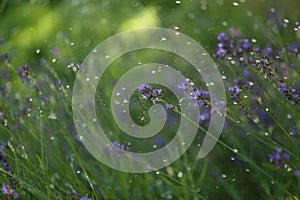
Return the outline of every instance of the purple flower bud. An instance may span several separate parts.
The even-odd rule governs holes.
[[[228,39],[228,38],[225,33],[222,32],[218,34],[217,39],[220,41],[227,41]]]

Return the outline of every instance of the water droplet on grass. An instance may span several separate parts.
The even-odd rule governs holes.
[[[180,171],[177,176],[180,178],[183,176],[183,173]]]
[[[239,6],[239,3],[238,2],[233,2],[233,6],[237,6],[235,7]]]
[[[269,133],[265,132],[265,136],[269,136]]]
[[[234,149],[232,150],[234,153],[238,153],[238,149]]]
[[[223,26],[227,26],[229,24],[225,21],[223,21],[222,24]]]

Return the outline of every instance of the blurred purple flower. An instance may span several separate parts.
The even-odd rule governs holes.
[[[176,106],[175,106],[171,104],[166,103],[165,108],[167,109],[171,109],[172,110],[176,109]]]
[[[269,154],[269,159],[270,163],[274,163],[277,168],[279,169],[283,169],[287,168],[288,163],[289,165],[290,160],[290,156],[289,154],[284,152],[283,154],[281,147],[280,149],[280,147],[276,147],[276,152],[273,154]]]
[[[5,63],[10,63],[11,60],[8,54],[6,53],[2,53],[4,54],[0,54],[0,61],[1,61]]]
[[[86,197],[81,197],[80,200],[90,200],[90,198]]]
[[[296,93],[296,89],[290,87],[283,84],[281,84],[278,86],[278,90],[284,95],[286,99],[290,100],[290,102],[294,105],[299,103],[300,99],[300,98],[299,94]]]
[[[126,155],[126,153],[125,153],[128,149],[129,148],[125,147],[126,146],[122,144],[122,146],[119,142],[115,141],[111,144],[109,144],[111,145],[104,150],[106,150],[113,153],[114,155],[118,156],[122,155]]]
[[[300,53],[300,43],[294,42],[295,43],[291,43],[288,47],[288,50],[292,53],[296,54]]]
[[[2,191],[5,196],[7,200],[14,200],[19,199],[19,197],[18,193],[9,186],[4,184],[2,186]]]
[[[220,41],[227,41],[228,39],[228,38],[224,32],[222,32],[218,34],[217,39]]]

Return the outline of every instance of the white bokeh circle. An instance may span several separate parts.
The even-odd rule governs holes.
[[[154,151],[145,153],[137,153],[119,149],[122,155],[117,155],[112,151],[107,151],[107,147],[112,144],[97,121],[97,117],[95,109],[95,94],[98,83],[105,71],[111,63],[121,56],[129,52],[142,49],[156,49],[174,53],[183,58],[193,66],[199,73],[208,87],[211,98],[218,102],[222,101],[226,102],[225,88],[220,74],[215,64],[212,59],[202,46],[194,40],[186,35],[170,29],[154,27],[149,27],[122,32],[110,37],[98,45],[85,59],[77,74],[73,89],[72,104],[74,122],[80,139],[89,152],[97,159],[104,164],[117,170],[133,173],[143,173],[159,169],[169,165],[180,157],[188,148],[192,143],[197,133],[198,127],[190,121],[198,123],[199,119],[199,107],[198,103],[188,98],[184,98],[184,94],[182,90],[178,89],[177,85],[186,79],[182,74],[171,67],[157,63],[149,63],[133,68],[123,75],[114,87],[111,99],[111,107],[114,120],[120,129],[129,135],[140,138],[146,138],[155,135],[163,127],[166,120],[166,112],[161,105],[156,105],[152,106],[149,112],[151,122],[146,126],[141,127],[134,123],[129,114],[129,103],[116,104],[115,102],[121,102],[125,99],[129,102],[130,97],[140,84],[147,83],[154,83],[162,85],[168,88],[176,95],[177,99],[183,99],[180,104],[182,116],[176,136],[164,147]],[[222,131],[225,119],[225,115],[221,115],[212,111],[208,132],[211,133],[206,135],[201,146],[199,154],[200,158],[205,157],[213,148]],[[151,73],[157,70],[161,73]]]

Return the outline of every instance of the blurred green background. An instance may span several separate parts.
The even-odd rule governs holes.
[[[25,64],[32,66],[32,73],[47,83],[46,73],[53,76],[71,91],[76,72],[76,64],[82,62],[87,55],[94,47],[107,38],[119,32],[136,28],[154,26],[175,29],[191,37],[197,41],[212,55],[217,47],[216,35],[220,32],[226,32],[230,28],[238,28],[246,38],[255,39],[260,46],[270,43],[275,46],[292,42],[293,37],[283,37],[279,40],[268,26],[268,13],[271,8],[275,8],[279,16],[293,22],[299,20],[300,0],[242,0],[238,1],[220,0],[184,0],[180,1],[170,0],[99,0],[32,0],[28,1],[14,0],[0,0],[0,54],[7,52],[11,58],[11,65],[16,71],[19,67]],[[197,152],[197,145],[202,139],[198,138],[189,152],[172,165],[176,174],[182,171],[187,174],[182,182],[173,181],[165,177],[157,180],[152,174],[140,175],[129,175],[118,172],[100,164],[87,153],[82,145],[78,149],[84,155],[83,159],[90,168],[89,171],[106,196],[126,199],[144,197],[143,190],[140,186],[147,187],[147,191],[153,192],[153,198],[163,194],[167,197],[169,192],[175,196],[181,196],[198,199],[188,190],[182,195],[181,191],[184,186],[191,187],[196,194],[201,186],[201,193],[206,196],[216,198],[230,198],[241,199],[245,194],[249,199],[257,197],[256,191],[263,190],[261,185],[268,185],[267,181],[261,181],[259,175],[254,171],[247,170],[249,166],[237,160],[234,166],[230,160],[231,153],[219,145],[207,159],[191,164]],[[133,55],[129,54],[114,63],[105,80],[104,88],[100,89],[104,96],[110,96],[113,87],[111,83],[118,79],[126,69],[132,67],[142,61],[143,63],[159,61],[179,69],[185,69],[186,63],[170,54],[164,54],[147,51],[141,51]],[[258,160],[267,160],[267,150],[262,147],[266,152],[256,151],[259,145],[240,134],[241,129],[229,127],[226,131],[222,139],[231,144],[239,144],[240,151],[252,158]],[[66,121],[62,122],[62,128],[54,122],[47,123],[45,129],[49,134],[49,138],[54,136],[63,140],[62,136],[55,135],[55,131],[59,132],[63,130],[68,134],[72,123],[70,107],[70,99],[60,102],[59,97],[54,97],[51,101],[52,106],[48,108]],[[10,94],[12,101],[18,92],[27,97],[35,96],[35,92],[22,83],[17,75],[10,72],[8,80],[2,75],[1,84],[12,83],[14,93]],[[184,74],[194,80],[199,80],[192,71],[187,70]],[[1,102],[9,108],[13,107],[9,101],[1,96]],[[56,95],[51,88],[42,90],[51,97]],[[285,30],[282,34],[292,34],[292,27]],[[48,62],[47,68],[43,68],[43,58]],[[229,179],[224,179],[220,176],[224,171]],[[77,187],[78,192],[84,193],[85,189]],[[101,123],[109,125],[110,118]],[[128,180],[139,185],[128,185]],[[255,184],[260,179],[260,185]],[[187,185],[194,182],[196,185]],[[59,153],[64,156],[64,151]],[[57,142],[58,146],[63,142]]]

